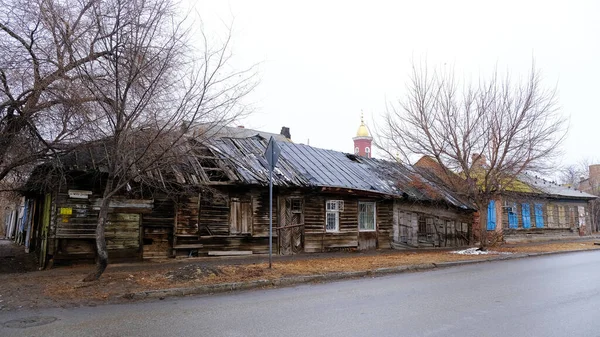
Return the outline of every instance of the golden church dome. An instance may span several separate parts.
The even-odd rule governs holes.
[[[361,124],[359,127],[357,132],[356,137],[370,137],[369,131],[368,130],[364,122],[364,118],[361,112]]]
[[[364,124],[365,123],[361,123],[360,127],[358,129],[356,136],[359,137],[370,137],[369,132],[367,128]]]

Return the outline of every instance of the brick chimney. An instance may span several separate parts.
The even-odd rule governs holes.
[[[285,126],[281,128],[280,134],[286,137],[286,138],[291,140],[291,137],[290,128]]]
[[[487,164],[487,160],[485,156],[486,155],[475,153],[473,154],[472,155],[472,160],[473,166],[482,167]]]

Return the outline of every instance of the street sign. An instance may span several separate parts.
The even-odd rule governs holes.
[[[265,153],[265,157],[270,167],[268,167],[272,170],[274,169],[276,165],[280,155],[281,149],[273,137],[271,136]]]

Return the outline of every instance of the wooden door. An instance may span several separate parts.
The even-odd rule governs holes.
[[[52,202],[51,194],[46,194],[43,207],[42,229],[41,236],[41,248],[39,254],[39,264],[41,269],[45,268],[46,264],[46,257],[48,245],[48,234],[50,225],[51,215],[51,200]]]
[[[303,251],[304,241],[303,205],[303,199],[299,198],[283,198],[280,210],[280,226],[278,235],[279,247],[279,251],[281,255],[290,255],[299,253]]]

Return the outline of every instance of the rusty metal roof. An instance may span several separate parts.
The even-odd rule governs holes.
[[[273,179],[276,186],[303,187],[325,187],[349,189],[406,198],[421,201],[442,202],[464,209],[473,209],[469,203],[463,201],[449,190],[418,172],[415,168],[395,162],[361,157],[346,153],[287,142],[280,142],[281,155],[274,171]],[[227,169],[232,183],[259,185],[268,185],[269,177],[268,165],[264,156],[267,140],[261,137],[252,137],[248,138],[222,138],[212,141],[209,146],[215,155]]]

